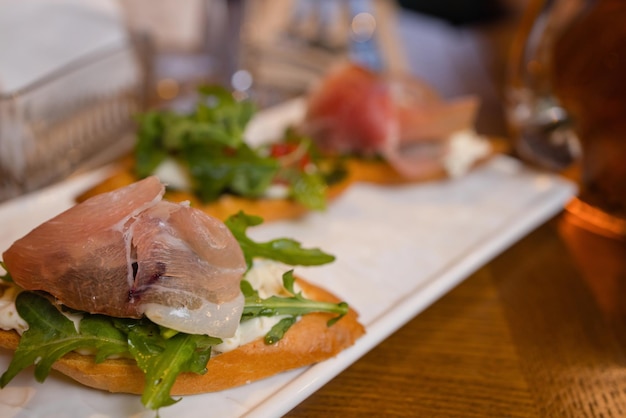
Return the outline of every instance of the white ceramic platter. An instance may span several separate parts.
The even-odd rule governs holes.
[[[241,387],[217,393],[184,397],[178,404],[160,410],[160,417],[274,417],[283,415],[499,253],[560,210],[576,191],[573,185],[557,177],[533,171],[506,156],[497,156],[464,177],[398,187],[384,187],[362,184],[353,186],[323,213],[313,213],[300,220],[263,225],[250,231],[255,238],[268,239],[283,236],[293,237],[307,246],[319,247],[337,256],[337,261],[327,266],[295,269],[297,273],[339,295],[358,311],[368,332],[355,345],[331,360]],[[0,392],[0,417],[154,417],[154,412],[143,409],[137,396],[104,393],[86,388],[58,374],[52,374],[44,384],[36,383],[29,368]],[[110,168],[79,175],[50,188],[0,205],[0,252],[33,227],[72,205],[76,195],[104,177]],[[248,132],[256,141],[273,135],[287,123],[301,116],[300,104],[292,103],[259,115]],[[11,357],[3,351],[0,355],[0,368],[4,371]]]

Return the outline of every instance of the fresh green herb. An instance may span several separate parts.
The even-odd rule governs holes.
[[[328,186],[326,180],[316,172],[312,174],[291,168],[285,171],[284,177],[288,179],[289,184],[291,184],[291,189],[290,193],[292,198],[306,207],[317,210],[323,210],[326,206],[326,201],[325,192]]]
[[[204,373],[210,356],[211,346],[220,343],[220,339],[207,336],[178,333],[166,339],[160,331],[161,327],[146,319],[133,320],[83,313],[78,332],[75,328],[74,323],[59,311],[47,298],[32,292],[24,291],[19,294],[16,300],[16,308],[20,316],[28,323],[29,327],[22,335],[17,349],[7,370],[0,378],[0,387],[5,387],[20,371],[34,364],[36,381],[42,382],[46,379],[54,363],[68,353],[80,349],[85,349],[94,353],[94,360],[97,364],[112,355],[130,356],[134,358],[146,377],[142,401],[147,408],[156,409],[170,405],[175,402],[170,396],[170,390],[178,374],[185,372]]]
[[[244,310],[242,316],[242,321],[261,316],[266,316],[289,315],[275,325],[265,337],[265,343],[272,344],[280,340],[289,327],[295,323],[297,317],[303,315],[314,312],[324,312],[337,314],[337,316],[329,320],[328,326],[332,325],[342,317],[348,313],[348,306],[345,302],[337,303],[315,301],[304,298],[301,292],[295,292],[294,287],[295,280],[292,269],[283,275],[283,285],[292,295],[291,297],[273,296],[266,299],[260,298],[257,292],[248,284],[243,284],[242,288],[245,298]]]
[[[284,238],[277,239],[262,243],[256,242],[251,239],[247,236],[247,228],[261,224],[263,221],[261,217],[248,215],[241,211],[236,214],[228,218],[225,223],[239,243],[241,247],[248,266],[250,269],[253,259],[258,257],[277,261],[293,266],[298,265],[309,266],[326,264],[334,261],[335,257],[316,248],[311,249],[303,248],[299,242],[292,239]]]
[[[303,156],[298,161],[312,163],[307,165],[286,163],[284,156],[276,155],[266,145],[255,149],[248,145],[244,138],[245,128],[255,112],[255,106],[249,101],[237,101],[227,89],[216,86],[205,86],[198,89],[199,97],[195,109],[188,113],[160,110],[149,111],[138,118],[138,137],[135,149],[136,173],[139,177],[150,176],[167,157],[173,159],[187,172],[192,180],[192,191],[204,202],[214,201],[224,194],[231,194],[251,198],[261,198],[272,184],[287,185],[289,197],[312,209],[320,210],[326,208],[327,177],[336,178],[335,173],[331,176],[317,168],[309,156],[314,152],[312,142],[291,130],[286,131],[284,140],[286,144],[295,145]]]
[[[100,362],[110,355],[124,353],[127,349],[126,339],[116,328],[105,326],[106,318],[99,316],[90,316],[83,319],[80,326],[80,333],[76,330],[73,322],[60,313],[46,298],[30,292],[22,292],[17,296],[16,307],[19,314],[29,325],[29,329],[21,336],[20,343],[7,370],[0,378],[0,386],[3,387],[21,370],[31,365],[35,365],[35,377],[40,383],[46,378],[54,362],[69,352],[79,349],[94,348],[97,352],[95,361]]]
[[[211,354],[211,347],[222,342],[219,338],[215,338],[204,335],[195,335],[183,333],[177,333],[169,338],[164,338],[163,333],[159,332],[160,327],[144,319],[141,326],[129,326],[127,335],[129,352],[135,359],[139,368],[144,372],[146,385],[141,399],[143,404],[150,409],[157,409],[177,402],[169,396],[171,389],[178,375],[183,372],[191,372],[199,374],[206,374],[206,366]]]
[[[282,339],[285,334],[292,325],[296,323],[297,317],[293,316],[289,316],[281,319],[278,323],[274,325],[264,338],[265,343],[270,345],[275,343]]]

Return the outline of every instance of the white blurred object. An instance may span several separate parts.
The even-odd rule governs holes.
[[[124,136],[131,124],[133,115],[139,108],[143,93],[141,65],[116,3],[112,0],[93,0],[89,2],[74,0],[0,0],[0,201],[31,191],[61,179],[90,162],[94,164],[112,159],[131,146],[132,140]]]
[[[46,76],[87,55],[106,48],[121,47],[127,43],[127,35],[114,1],[96,0],[87,1],[71,0],[0,0],[0,93],[11,94],[24,88]]]

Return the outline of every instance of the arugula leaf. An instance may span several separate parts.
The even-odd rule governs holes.
[[[244,254],[244,257],[249,268],[251,267],[253,259],[259,257],[278,261],[293,266],[298,265],[309,266],[326,264],[335,260],[335,257],[317,248],[303,248],[299,242],[288,238],[281,238],[268,241],[263,243],[255,242],[247,236],[247,228],[258,225],[262,223],[262,218],[256,216],[248,215],[241,211],[236,214],[228,218],[225,223],[239,243]]]
[[[264,339],[265,343],[270,345],[274,344],[283,338],[285,334],[292,325],[296,323],[297,317],[295,316],[290,316],[281,319],[278,323],[273,326],[269,332],[265,335]]]
[[[261,316],[266,316],[289,315],[295,317],[315,312],[324,312],[337,314],[337,316],[328,321],[328,326],[330,326],[347,314],[349,310],[348,304],[344,302],[337,303],[316,301],[304,298],[301,292],[294,292],[294,285],[295,280],[292,269],[283,274],[283,285],[294,296],[288,297],[274,296],[264,299],[260,298],[257,292],[249,284],[241,286],[245,297],[244,309],[242,315],[242,321]],[[280,321],[270,332],[265,339],[266,343],[273,343],[279,340],[293,322],[285,321]]]
[[[300,203],[309,208],[318,210],[322,210],[326,208],[326,197],[327,183],[319,173],[314,173],[310,174],[306,172],[297,172],[292,181],[291,193],[293,198]]]
[[[178,374],[184,372],[205,373],[212,346],[221,343],[221,339],[208,336],[176,333],[168,339],[169,332],[162,332],[161,327],[146,319],[123,319],[85,313],[80,323],[80,329],[77,333],[73,322],[66,317],[46,298],[36,293],[26,291],[20,293],[15,302],[19,315],[28,322],[29,328],[21,337],[18,347],[8,368],[0,377],[0,387],[4,387],[21,371],[31,365],[35,365],[35,378],[41,383],[47,378],[53,364],[67,353],[79,349],[94,350],[94,362],[101,362],[111,355],[131,355],[145,374],[145,386],[141,401],[147,408],[156,409],[176,403],[169,394]]]
[[[183,372],[206,373],[206,365],[210,357],[212,345],[221,343],[220,339],[207,336],[177,333],[170,338],[164,338],[157,325],[144,320],[142,326],[134,326],[129,328],[128,339],[130,352],[136,360],[138,367],[145,373],[145,387],[142,396],[142,402],[147,408],[156,409],[178,402],[170,396],[171,389],[178,375]]]
[[[216,201],[222,194],[232,194],[255,199],[263,196],[273,183],[287,184],[289,191],[289,197],[311,209],[321,210],[326,207],[327,180],[336,176],[334,169],[332,174],[313,164],[305,170],[301,167],[286,167],[263,146],[256,149],[249,146],[244,139],[245,128],[257,110],[252,101],[237,101],[230,91],[220,86],[201,86],[198,90],[199,98],[193,111],[186,113],[178,113],[167,110],[155,110],[147,112],[137,118],[138,124],[137,141],[135,147],[135,172],[140,177],[150,176],[165,159],[172,158],[188,172],[192,182],[192,191],[204,202]],[[292,129],[288,129],[282,141],[300,144],[306,155],[316,154],[311,140],[298,134]]]
[[[43,382],[48,375],[54,362],[70,352],[82,348],[94,348],[99,351],[94,361],[100,362],[109,355],[116,354],[123,354],[128,350],[125,336],[112,326],[107,326],[108,319],[97,315],[85,317],[81,322],[79,334],[76,330],[74,323],[66,317],[44,297],[31,292],[21,292],[16,298],[16,307],[19,314],[29,325],[29,329],[21,336],[20,343],[8,368],[0,378],[0,388],[4,386],[23,369],[33,364],[35,365],[35,376],[38,382]]]
[[[135,171],[141,178],[152,174],[159,164],[168,157],[176,159],[183,167],[187,167],[193,182],[194,191],[200,199],[206,202],[216,200],[221,194],[230,193],[253,198],[261,196],[269,186],[279,170],[279,162],[249,147],[244,140],[245,127],[255,112],[255,106],[249,101],[237,101],[229,91],[220,86],[203,86],[198,89],[200,96],[195,109],[190,114],[177,113],[166,110],[150,111],[138,118],[138,138],[135,148],[136,164]]]
[[[196,184],[195,191],[202,200],[207,201],[215,200],[225,193],[229,192],[248,197],[257,198],[263,195],[272,182],[280,167],[276,160],[258,155],[244,143],[234,149],[226,145],[213,142],[209,144],[190,144],[182,152],[188,165],[189,171]]]

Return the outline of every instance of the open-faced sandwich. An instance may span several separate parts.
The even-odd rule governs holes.
[[[94,196],[60,214],[32,230],[3,253],[3,267],[7,272],[0,284],[4,312],[9,311],[0,331],[0,346],[14,352],[10,365],[0,378],[0,386],[4,387],[22,370],[33,365],[36,379],[43,382],[52,368],[90,387],[109,391],[142,394],[142,401],[147,408],[156,409],[175,403],[171,396],[220,391],[330,358],[354,343],[365,332],[354,311],[327,291],[293,275],[293,265],[319,265],[333,261],[334,257],[318,249],[306,249],[290,238],[258,243],[247,236],[247,228],[261,223],[261,219],[239,212],[224,223],[187,204],[162,200],[164,185],[153,176],[117,190]]]
[[[311,210],[325,208],[327,201],[336,197],[354,182],[371,182],[381,184],[409,183],[462,175],[495,153],[493,143],[475,132],[474,125],[479,102],[474,95],[446,101],[432,88],[415,77],[384,75],[348,62],[334,69],[307,95],[303,119],[286,127],[283,136],[254,149],[244,139],[244,130],[253,113],[252,101],[238,101],[222,87],[204,87],[200,89],[201,99],[193,113],[184,114],[168,111],[150,111],[139,119],[138,140],[134,154],[118,173],[81,196],[79,200],[126,185],[149,175],[156,175],[168,185],[167,199],[178,201],[189,200],[195,206],[220,219],[240,210],[263,217],[267,221],[299,217]]]
[[[159,109],[138,116],[137,141],[132,155],[125,159],[119,171],[103,182],[79,196],[78,201],[127,185],[147,176],[155,175],[167,185],[166,198],[171,201],[190,201],[192,205],[219,219],[224,220],[241,209],[251,215],[261,216],[265,221],[295,218],[309,211],[325,209],[328,200],[338,195],[347,185],[344,168],[335,162],[320,158],[311,140],[286,128],[284,134],[270,143],[251,146],[244,136],[245,129],[255,112],[255,106],[251,100],[237,100],[229,91],[219,86],[203,86],[198,89],[198,98],[194,110],[187,112]]]

